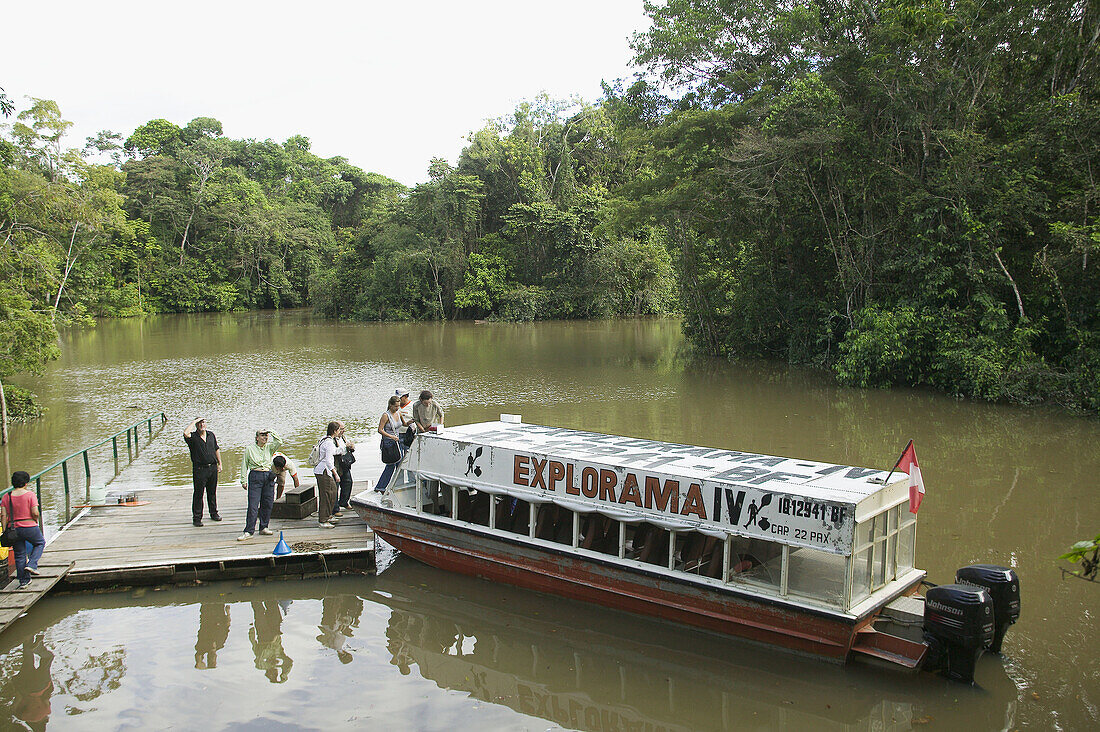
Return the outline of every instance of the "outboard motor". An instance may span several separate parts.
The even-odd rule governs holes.
[[[1000,653],[1003,639],[1009,627],[1018,620],[1020,613],[1020,592],[1018,574],[1012,569],[1000,566],[983,564],[975,564],[957,570],[955,581],[959,584],[976,586],[984,588],[990,593],[994,604],[995,632],[993,639],[988,648],[991,652]]]
[[[942,671],[947,677],[969,683],[973,682],[975,665],[978,658],[994,637],[994,622],[993,601],[988,591],[983,588],[970,585],[953,584],[930,588],[926,593],[923,626],[925,643],[929,646],[924,666],[930,670]]]

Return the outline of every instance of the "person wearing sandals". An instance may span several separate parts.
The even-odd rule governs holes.
[[[398,444],[402,457],[404,456],[405,448],[399,437],[399,431],[402,424],[400,410],[401,396],[395,395],[389,398],[386,412],[381,416],[377,430],[383,440],[393,440]],[[397,462],[386,464],[375,488],[376,492],[383,493],[401,461]]]
[[[6,527],[9,523],[13,523],[20,538],[12,548],[15,554],[15,561],[20,588],[26,587],[31,582],[31,577],[39,574],[37,567],[45,546],[45,541],[39,525],[39,509],[36,494],[27,488],[30,478],[26,471],[15,471],[11,477],[12,490],[0,500],[0,527]],[[27,551],[28,543],[31,548]]]

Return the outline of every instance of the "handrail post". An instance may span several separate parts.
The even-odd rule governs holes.
[[[41,476],[36,479],[36,494],[39,506],[39,528],[44,532],[44,513],[41,509],[42,505],[42,495]]]
[[[147,421],[147,423],[148,433],[151,438],[152,434],[152,418],[150,417]]]
[[[135,425],[133,428],[134,439],[135,453],[135,457],[139,457],[140,455],[139,437],[137,428]]]
[[[83,458],[86,480],[85,479],[86,491],[86,497],[90,502],[90,485],[91,475],[89,458],[87,448],[83,452]]]
[[[114,464],[115,475],[118,475],[119,471],[119,464],[118,445],[117,434],[112,437],[112,444]]]
[[[62,467],[65,496],[66,524],[70,519],[70,491],[67,461],[62,461]]]

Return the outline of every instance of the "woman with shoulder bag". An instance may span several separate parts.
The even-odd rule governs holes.
[[[354,453],[355,443],[351,440],[341,437],[339,442],[344,451],[336,455],[336,465],[340,479],[339,484],[339,495],[336,508],[337,513],[350,508],[350,500],[354,485],[351,466],[357,460]]]
[[[45,546],[44,538],[38,523],[39,513],[37,498],[34,492],[27,489],[30,477],[26,471],[17,471],[11,476],[12,491],[0,499],[0,524],[7,530],[9,523],[13,524],[18,537],[12,548],[15,554],[15,560],[20,589],[30,584],[31,576],[39,574],[37,567]],[[31,545],[29,556],[26,547],[27,543]]]
[[[399,413],[400,407],[400,397],[395,395],[390,397],[386,412],[381,416],[377,430],[381,437],[380,443],[383,463],[385,463],[385,468],[380,476],[375,489],[378,493],[384,492],[404,454],[404,450],[399,439],[399,430],[402,424]]]

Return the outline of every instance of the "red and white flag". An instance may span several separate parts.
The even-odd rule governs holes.
[[[925,489],[913,442],[910,441],[903,453],[895,469],[909,474],[909,490],[910,512],[916,515],[925,493]]]

